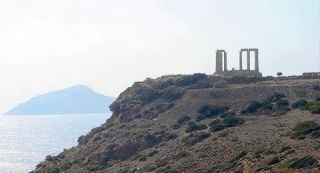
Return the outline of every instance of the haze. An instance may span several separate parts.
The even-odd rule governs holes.
[[[227,0],[126,0],[58,0],[54,1],[44,0],[0,0],[0,77],[1,81],[0,90],[0,112],[5,112],[17,104],[23,102],[33,96],[53,90],[65,88],[73,85],[84,84],[105,95],[116,96],[135,81],[143,80],[147,77],[157,77],[167,74],[188,74],[198,72],[211,74],[215,71],[214,56],[215,49],[225,49],[228,53],[229,68],[234,67],[238,68],[238,51],[242,48],[259,48],[260,54],[260,70],[265,75],[273,75],[280,70],[285,75],[297,75],[307,71],[320,71],[320,0],[303,1],[299,0]]]

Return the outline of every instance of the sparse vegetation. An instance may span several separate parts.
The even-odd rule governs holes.
[[[160,96],[160,93],[155,90],[154,90],[150,88],[142,90],[141,94],[140,95],[140,99],[143,103],[147,104],[156,100],[160,98],[161,94]]]
[[[303,110],[307,108],[306,107],[308,103],[308,101],[303,99],[300,99],[296,101],[297,102],[292,103],[292,107],[293,109],[297,109],[298,108]]]
[[[152,85],[152,89],[153,88],[162,90],[174,84],[174,80],[172,79],[167,79],[169,80],[164,80],[152,83],[151,87]]]
[[[243,123],[244,123],[245,120],[239,117],[235,116],[228,116],[224,118],[223,121],[224,125],[227,127],[232,127],[240,125]]]
[[[272,158],[268,161],[268,165],[273,165],[278,163],[281,162],[282,158],[278,156],[276,156]]]
[[[303,121],[305,122],[301,122],[296,125],[293,129],[294,133],[292,134],[291,138],[296,139],[304,139],[305,137],[305,135],[310,134],[312,132],[320,129],[320,126],[314,121]]]
[[[231,127],[238,126],[245,122],[245,120],[244,119],[237,116],[231,115],[229,115],[222,118],[222,122],[220,119],[216,119],[212,121],[209,125],[210,125],[210,129],[208,130],[211,132],[215,132],[220,131],[226,128]]]
[[[283,147],[282,147],[280,151],[281,153],[292,149],[292,147],[290,146],[285,146]]]
[[[185,138],[181,141],[184,143],[188,145],[193,145],[202,141],[208,138],[211,134],[211,133],[203,131],[199,132],[195,132],[190,134]]]
[[[185,132],[188,133],[190,133],[196,131],[203,130],[209,128],[204,124],[197,124],[193,122],[189,123],[187,128]]]
[[[184,87],[189,85],[194,84],[203,79],[207,77],[207,75],[205,74],[200,73],[196,73],[192,75],[187,75],[182,77],[178,79],[175,83],[177,86]]]
[[[253,113],[257,111],[258,109],[262,107],[262,103],[254,101],[254,102],[251,103],[246,109],[241,111],[242,114],[249,113]]]
[[[284,99],[285,95],[280,93],[274,93],[274,94],[259,102],[257,101],[252,102],[248,107],[242,110],[241,109],[241,114],[263,114],[270,115],[268,114],[276,115],[280,115],[285,114],[289,109],[290,111],[289,105],[290,105],[288,100]]]
[[[287,165],[287,168],[298,169],[304,168],[307,167],[313,167],[317,165],[318,163],[317,159],[313,156],[311,155],[307,155],[307,156],[300,158],[295,158],[288,161],[285,165]]]
[[[185,90],[182,88],[174,86],[170,86],[168,87],[163,91],[162,98],[164,98],[166,100],[172,102],[170,101],[174,101],[181,98],[185,93]]]
[[[297,97],[302,98],[306,96],[306,92],[304,91],[294,91],[294,92],[296,96]]]
[[[178,159],[190,156],[191,154],[187,151],[181,151],[177,153],[174,157],[174,159]]]
[[[215,81],[214,86],[216,88],[227,88],[228,86],[228,82],[225,80],[220,80],[216,82]]]
[[[312,87],[313,90],[320,91],[320,84],[313,84]]]
[[[208,105],[205,105],[201,106],[198,110],[199,116],[198,114],[197,120],[201,120],[205,118],[209,118],[218,116],[218,115],[223,113],[227,111],[228,109],[229,111],[229,107],[227,106]]]
[[[307,110],[311,112],[313,114],[320,114],[320,101],[311,101],[313,102],[309,102],[306,106]]]
[[[187,116],[184,116],[180,117],[177,121],[178,125],[179,123],[180,125],[185,123],[191,120],[191,117]]]
[[[226,128],[225,127],[223,124],[215,124],[209,127],[211,128],[209,129],[211,132],[215,132],[220,131]]]

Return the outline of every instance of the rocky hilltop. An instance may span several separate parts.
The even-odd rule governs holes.
[[[123,92],[119,97],[110,107],[113,112],[112,117],[101,126],[92,130],[89,134],[82,136],[78,139],[79,144],[75,147],[64,151],[57,156],[47,156],[46,160],[38,165],[32,173],[87,172],[139,172],[165,172],[169,173],[190,172],[208,173],[217,172],[319,172],[320,148],[320,79],[278,78],[230,78],[226,79],[200,74],[184,75],[166,76],[156,79],[147,79],[142,82],[138,82]]]

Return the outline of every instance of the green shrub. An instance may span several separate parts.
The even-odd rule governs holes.
[[[179,171],[172,169],[167,169],[169,170],[166,170],[162,173],[179,173]]]
[[[243,123],[244,123],[245,120],[239,117],[233,116],[228,116],[224,118],[223,121],[224,125],[227,127],[232,127],[240,125]]]
[[[208,138],[211,134],[212,133],[202,131],[201,132],[197,132],[189,134],[187,137],[182,140],[182,142],[188,145],[193,145],[202,141]]]
[[[150,88],[146,89],[143,89],[140,95],[140,99],[143,103],[147,103],[146,104],[154,101],[160,98],[161,94],[155,90],[154,90]]]
[[[182,128],[181,127],[181,125],[176,123],[171,126],[171,128],[175,130]]]
[[[220,131],[226,128],[225,127],[223,124],[215,124],[211,126],[209,130],[211,132],[215,132]]]
[[[178,80],[174,83],[178,86],[182,87],[197,83],[199,81],[207,77],[207,75],[206,74],[196,73],[192,75],[187,75],[182,77],[178,79],[176,79]]]
[[[242,151],[234,158],[229,162],[234,162],[244,158],[248,153],[246,151]]]
[[[227,130],[225,131],[224,131],[218,134],[218,137],[225,137],[229,135],[230,133],[231,132]]]
[[[255,101],[251,103],[248,107],[242,110],[241,109],[241,114],[254,113],[265,114],[280,115],[285,114],[289,109],[290,111],[289,105],[289,101],[285,99],[282,99],[286,96],[284,94],[278,93],[274,93],[273,95],[269,96],[263,100],[259,102]]]
[[[291,149],[293,148],[290,146],[285,146],[283,147],[282,147],[280,151],[281,153]]]
[[[191,154],[187,151],[181,151],[177,153],[174,157],[174,159],[178,159],[190,156]]]
[[[214,119],[213,121],[209,123],[209,126],[213,126],[214,125],[222,123],[221,122],[221,120],[219,119]]]
[[[162,90],[172,85],[174,85],[174,83],[173,79],[167,79],[169,80],[158,81],[160,82],[155,82],[151,85],[152,87],[153,88]]]
[[[151,157],[152,157],[159,153],[159,151],[157,150],[155,150],[151,152],[146,156]]]
[[[182,88],[174,86],[170,86],[164,90],[162,95],[162,99],[163,98],[168,101],[174,101],[179,99],[185,94],[185,90]]]
[[[183,123],[187,122],[191,120],[191,117],[187,116],[184,116],[180,117],[177,121],[178,124],[185,124]]]
[[[295,109],[300,108],[301,109],[305,109],[307,104],[308,104],[308,101],[303,99],[300,99],[298,100],[293,103],[292,104],[292,108]]]
[[[285,95],[282,93],[274,92],[276,93],[274,93],[270,96],[269,96],[265,99],[264,99],[262,104],[265,105],[267,105],[271,103],[275,102],[281,99],[281,98],[285,98]]]
[[[268,161],[268,165],[273,165],[278,163],[281,162],[282,158],[278,157],[280,156],[276,156],[274,157],[270,160]]]
[[[207,118],[212,117],[214,117],[220,114],[225,112],[225,111],[229,110],[229,107],[228,106],[224,106],[210,105],[204,105],[202,106],[198,109],[198,111],[199,115]]]
[[[289,160],[287,164],[288,166],[288,168],[299,169],[307,167],[311,167],[317,165],[318,161],[317,160],[314,156],[310,155],[308,155],[302,158],[297,158]]]
[[[289,106],[289,101],[284,99],[281,99],[277,101],[276,104],[278,107],[282,107]]]
[[[315,130],[317,131],[313,131],[311,134],[311,137],[314,138],[320,138],[320,130]]]
[[[312,88],[314,89],[312,90],[320,90],[320,84],[313,84]]]
[[[320,114],[320,101],[312,101],[314,102],[309,102],[306,106],[307,110],[311,112],[313,114]]]
[[[227,88],[228,86],[228,82],[225,80],[220,80],[216,82],[215,81],[214,86],[216,88]]]
[[[251,113],[255,113],[258,109],[262,107],[262,103],[254,101],[255,102],[253,102],[245,109],[241,111],[242,114]]]
[[[306,135],[314,131],[319,129],[320,127],[315,121],[303,121],[305,122],[301,122],[296,125],[293,129],[294,132],[292,136],[293,139],[303,139],[305,135]]]
[[[209,128],[207,126],[203,124],[189,123],[189,124],[185,132],[188,133],[194,132],[195,131],[203,130]]]
[[[297,97],[302,98],[306,96],[306,92],[304,91],[294,91],[294,93],[296,96]]]

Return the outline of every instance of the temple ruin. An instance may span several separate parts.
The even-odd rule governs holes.
[[[245,77],[262,77],[262,73],[259,72],[259,50],[256,48],[252,48],[248,49],[241,49],[239,53],[239,71],[234,68],[230,70],[228,70],[227,61],[227,52],[224,50],[217,50],[216,53],[216,71],[214,74],[215,76],[234,77],[232,76]],[[254,52],[254,57],[255,69],[251,69],[251,52]],[[247,65],[245,70],[243,67],[243,53],[246,53],[247,59]]]

